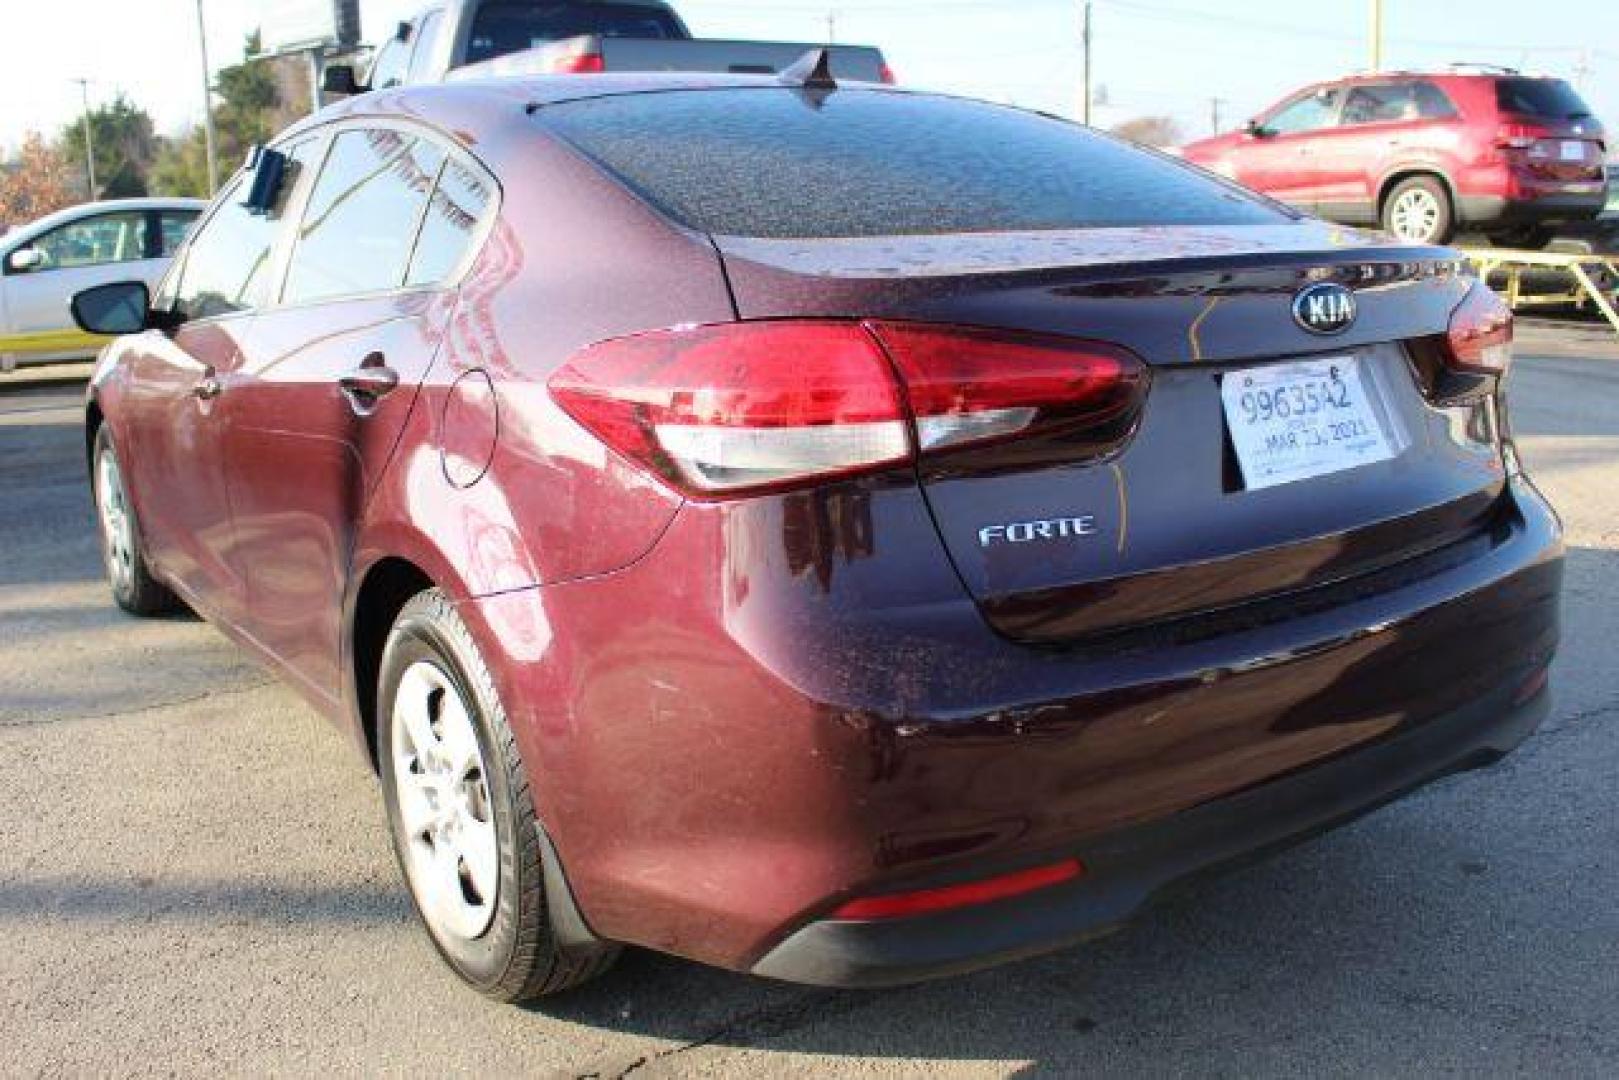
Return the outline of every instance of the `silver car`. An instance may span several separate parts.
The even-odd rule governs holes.
[[[82,204],[47,216],[0,237],[0,370],[10,370],[18,365],[92,358],[105,339],[77,330],[69,312],[70,297],[88,286],[123,280],[142,280],[154,289],[185,234],[207,203],[201,200],[185,198],[134,198]]]

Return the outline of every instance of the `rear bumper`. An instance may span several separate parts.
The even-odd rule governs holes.
[[[1110,931],[1139,911],[1154,895],[1177,882],[1310,837],[1355,818],[1441,776],[1491,764],[1520,744],[1546,717],[1551,696],[1543,687],[1526,701],[1514,702],[1516,687],[1503,687],[1498,693],[1406,733],[1325,763],[1158,821],[1084,843],[1067,853],[1081,858],[1088,873],[1078,880],[980,907],[912,918],[864,921],[821,920],[806,925],[772,948],[752,969],[754,973],[796,982],[833,986],[883,986],[955,974],[1057,949]]]
[[[1465,224],[1479,226],[1529,224],[1594,218],[1602,212],[1607,200],[1606,184],[1596,183],[1589,192],[1550,189],[1526,198],[1509,198],[1498,196],[1464,197],[1460,199],[1461,218]]]
[[[1381,589],[1209,636],[1100,654],[1023,645],[996,634],[961,589],[914,487],[857,487],[824,495],[685,507],[655,550],[627,571],[574,585],[501,594],[464,605],[536,776],[536,801],[586,923],[596,936],[807,983],[865,984],[906,981],[1053,948],[1114,926],[1170,881],[1346,819],[1436,775],[1482,763],[1514,746],[1538,721],[1545,704],[1513,705],[1514,694],[1549,663],[1557,644],[1563,547],[1554,513],[1526,481],[1510,481],[1502,527],[1469,543],[1464,558]],[[1083,880],[961,914],[868,925],[828,918],[844,900],[984,878],[1077,856],[1090,868]]]

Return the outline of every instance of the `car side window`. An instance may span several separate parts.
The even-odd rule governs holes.
[[[171,257],[179,248],[199,215],[199,211],[189,210],[159,210],[158,215],[159,224],[157,257]]]
[[[1334,125],[1340,93],[1335,87],[1311,93],[1286,105],[1265,122],[1264,127],[1273,134],[1290,134],[1316,130]]]
[[[298,182],[303,165],[317,141],[312,139],[283,150],[289,158],[289,168],[281,188],[278,206],[268,214],[253,213],[240,203],[248,174],[237,176],[216,203],[217,207],[188,245],[174,287],[171,300],[166,279],[157,306],[169,308],[189,320],[233,314],[262,306],[269,298],[277,235],[282,227],[282,211]]]
[[[379,49],[373,63],[370,75],[370,87],[375,90],[401,85],[404,81],[411,54],[408,42],[391,36]]]
[[[492,184],[480,174],[463,164],[452,159],[446,163],[429,203],[412,257],[405,284],[413,286],[440,284],[448,279],[465,257],[474,234],[492,199]]]
[[[426,13],[421,18],[414,39],[408,71],[408,81],[413,82],[423,81],[429,70],[443,21],[443,13],[437,9]]]
[[[36,238],[30,245],[42,253],[44,260],[35,272],[87,267],[146,259],[147,215],[143,209],[98,215],[63,225]]]
[[[1416,103],[1419,115],[1424,119],[1452,119],[1458,115],[1456,108],[1444,91],[1431,82],[1419,82],[1412,85],[1413,97]]]
[[[1359,85],[1350,92],[1345,104],[1342,120],[1344,125],[1390,122],[1420,119],[1419,107],[1412,94],[1410,84]]]
[[[393,129],[350,129],[337,134],[310,196],[298,231],[283,293],[285,303],[298,303],[397,289],[404,281],[414,239],[445,153],[431,142]]]

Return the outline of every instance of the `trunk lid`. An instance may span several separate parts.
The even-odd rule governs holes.
[[[1487,527],[1504,483],[1492,400],[1443,409],[1425,397],[1424,349],[1440,335],[1470,284],[1445,249],[1393,247],[1357,232],[1306,221],[1275,225],[800,241],[717,238],[743,319],[792,316],[855,317],[951,324],[1061,335],[1123,346],[1149,365],[1152,381],[1135,431],[1105,458],[1063,460],[1061,447],[1048,447],[1033,468],[1025,445],[924,464],[919,478],[939,531],[963,581],[993,626],[1017,639],[1046,643],[1095,641],[1214,618],[1319,587],[1366,579],[1469,540]],[[1304,360],[1355,369],[1389,445],[1387,459],[1258,490],[1244,481],[1222,398],[1222,379]],[[1305,330],[1292,314],[1299,290],[1319,282],[1341,282],[1354,294],[1359,314],[1344,332],[1327,338]],[[1033,526],[1085,520],[1090,528]]]

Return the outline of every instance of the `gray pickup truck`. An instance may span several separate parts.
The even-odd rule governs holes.
[[[693,38],[673,8],[659,0],[584,0],[580,2],[547,2],[543,0],[440,0],[400,25],[375,55],[367,81],[358,81],[351,67],[328,67],[325,89],[339,94],[450,79],[520,74],[673,71],[775,74],[797,61],[816,44]],[[892,83],[894,79],[879,49],[861,46],[829,46],[830,72],[837,79]]]

